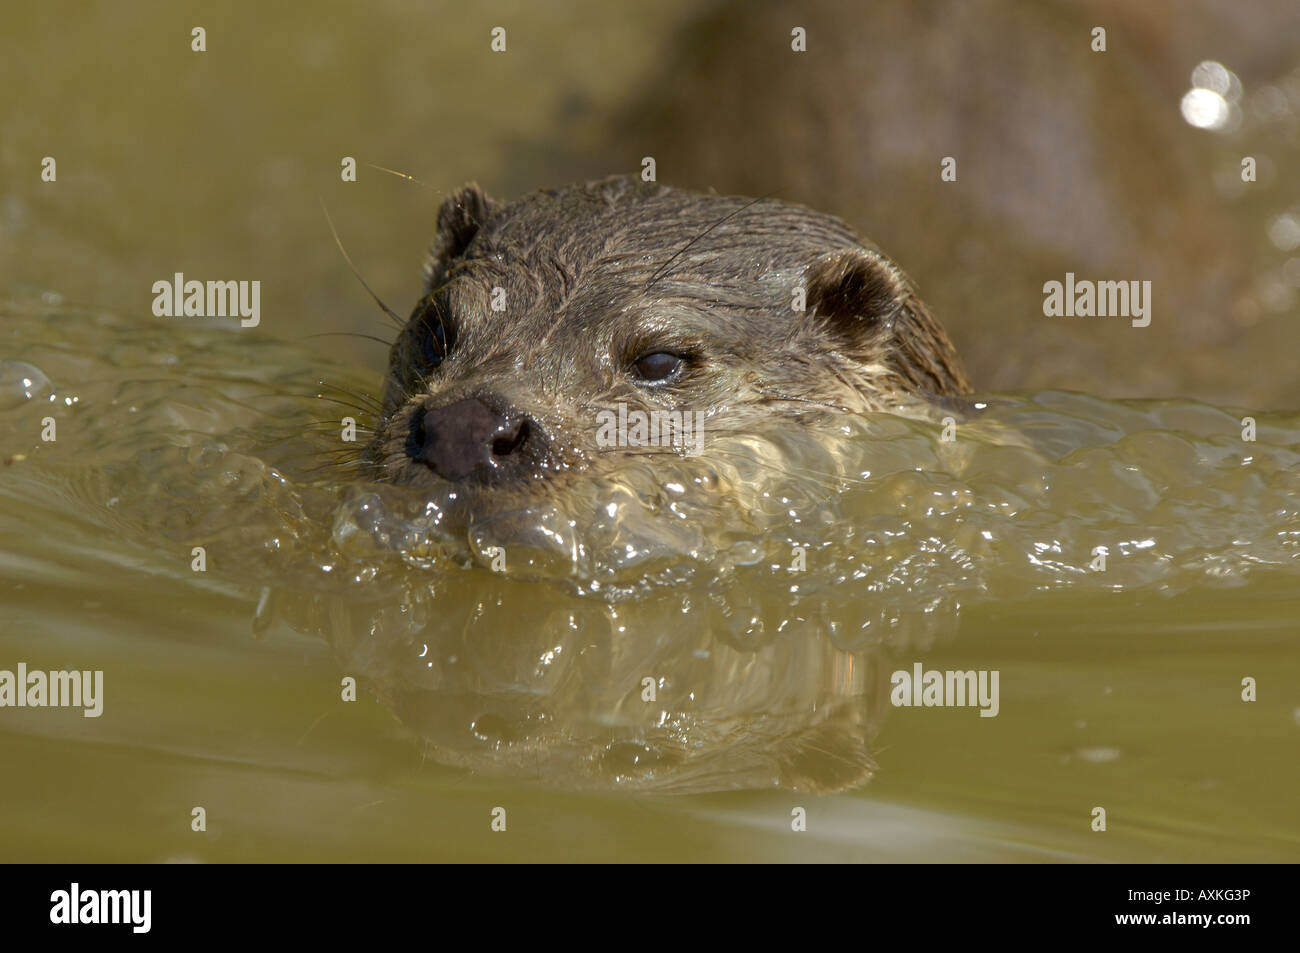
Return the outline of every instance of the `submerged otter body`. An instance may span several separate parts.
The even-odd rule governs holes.
[[[612,458],[653,449],[628,440],[611,447],[597,438],[608,414],[701,414],[705,434],[739,434],[757,419],[892,410],[923,412],[932,401],[970,390],[956,354],[900,269],[838,219],[784,202],[699,194],[618,176],[580,186],[541,191],[504,206],[470,185],[444,202],[427,271],[427,290],[393,348],[382,402],[384,417],[369,456],[386,481],[419,486],[456,484],[464,500],[483,500],[487,494],[545,493],[548,481],[581,479],[609,468]]]

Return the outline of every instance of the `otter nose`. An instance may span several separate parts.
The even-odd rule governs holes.
[[[413,415],[407,449],[408,456],[424,463],[446,480],[461,481],[473,476],[484,477],[497,476],[497,471],[517,469],[523,463],[530,436],[530,421],[523,415],[498,413],[476,398],[467,398],[442,407],[424,408]]]

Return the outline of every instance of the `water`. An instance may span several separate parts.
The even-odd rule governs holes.
[[[443,5],[392,0],[303,19],[260,3],[146,13],[55,2],[4,12],[0,98],[0,667],[103,669],[105,713],[0,708],[0,858],[39,860],[1296,860],[1300,681],[1295,647],[1296,415],[1266,410],[1296,404],[1296,159],[1300,128],[1294,19],[1275,3],[1084,4],[1074,17],[1009,3],[965,7],[957,56],[943,4],[878,4],[868,31],[854,4],[798,5],[820,72],[769,52],[797,16],[778,5],[699,11],[689,4]],[[378,386],[383,350],[310,332],[381,331],[333,243],[322,200],[366,280],[399,311],[418,297],[420,260],[444,191],[475,178],[498,198],[639,166],[656,155],[662,181],[801,200],[850,220],[912,272],[984,387],[1074,386],[1099,395],[1195,395],[1252,411],[1185,401],[1119,402],[1049,391],[1004,396],[945,444],[936,425],[883,416],[811,434],[757,433],[707,474],[722,496],[632,469],[553,508],[479,516],[472,533],[449,534],[432,512],[338,465],[340,400]],[[1153,326],[1043,323],[1038,290],[1066,272],[1157,280]],[[180,270],[200,280],[263,280],[263,325],[250,333],[150,318],[151,284]],[[888,705],[889,673],[924,667],[1000,672],[999,713]],[[1209,59],[1235,73],[1226,128],[1193,130],[1178,113],[1198,63]],[[934,158],[961,156],[959,189],[934,189]],[[1111,51],[1094,56],[1082,41],[1094,21],[1110,25]],[[487,27],[509,25],[510,53],[490,54]],[[207,27],[209,52],[190,53],[190,29]],[[358,158],[358,182],[339,179],[341,156]],[[45,155],[58,158],[57,184],[38,176]],[[1244,155],[1259,160],[1258,182],[1241,181]],[[346,675],[359,679],[358,701],[340,701]],[[1094,807],[1108,809],[1107,833],[1089,829]],[[490,831],[492,808],[508,811],[507,833]],[[656,705],[639,700],[645,676],[655,676]],[[194,806],[207,809],[207,832],[190,831]],[[1258,680],[1258,702],[1241,701],[1244,677]],[[57,417],[57,442],[39,439],[47,415]],[[807,809],[807,831],[791,833],[793,808]],[[1245,415],[1257,418],[1258,441],[1241,440]]]
[[[1295,648],[1300,414],[1254,414],[1257,440],[1242,440],[1244,412],[1187,401],[1112,402],[1061,391],[999,396],[945,442],[941,424],[885,415],[752,434],[699,459],[663,459],[509,514],[478,513],[461,534],[447,531],[436,504],[366,480],[335,452],[342,407],[314,396],[373,392],[378,376],[261,333],[73,308],[49,298],[10,299],[0,315],[0,587],[4,587],[0,667],[103,669],[105,710],[5,709],[0,723],[1,811],[8,859],[398,860],[467,859],[1296,860],[1300,665]],[[926,669],[997,670],[1000,709],[891,707],[888,676],[919,661]],[[190,832],[193,807],[207,809],[207,833]],[[358,701],[341,701],[343,677],[358,679]],[[794,837],[791,810],[805,808],[808,830]],[[41,441],[42,417],[56,418],[57,441]],[[1089,829],[1096,806],[1108,811],[1107,832]],[[506,809],[507,833],[490,830],[494,807]],[[1240,700],[1246,677],[1258,680],[1258,701]],[[193,547],[205,548],[207,572],[192,571]]]

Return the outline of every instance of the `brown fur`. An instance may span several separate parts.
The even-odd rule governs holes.
[[[428,290],[392,349],[382,425],[371,456],[390,480],[418,483],[433,477],[403,451],[416,412],[474,396],[530,417],[545,443],[535,476],[583,469],[618,456],[595,446],[596,411],[623,402],[639,410],[704,410],[711,430],[742,431],[757,417],[831,411],[854,413],[912,407],[923,413],[932,400],[967,393],[970,388],[952,346],[901,270],[839,220],[791,203],[692,193],[620,176],[573,187],[540,191],[508,205],[497,204],[471,184],[443,204],[427,273]],[[640,354],[666,349],[689,356],[686,371],[677,382],[647,387],[629,371]],[[445,328],[452,344],[440,366],[429,367],[425,337],[436,324]],[[793,311],[792,294],[799,285],[806,289],[806,311]],[[491,310],[494,289],[505,290],[505,310]]]

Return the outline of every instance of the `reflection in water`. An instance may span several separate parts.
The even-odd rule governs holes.
[[[1110,402],[1058,391],[995,399],[947,443],[936,424],[883,415],[721,438],[700,457],[639,462],[524,508],[473,514],[464,532],[448,532],[440,499],[366,481],[339,450],[337,418],[304,433],[303,420],[322,417],[319,377],[351,388],[344,371],[315,369],[295,347],[231,332],[152,325],[146,347],[137,321],[11,304],[4,350],[5,480],[10,499],[61,498],[80,518],[149,545],[161,563],[189,563],[194,546],[204,547],[210,574],[261,595],[258,628],[278,619],[331,642],[346,672],[358,674],[439,761],[572,787],[619,786],[677,791],[769,786],[831,791],[859,784],[874,770],[871,743],[884,718],[893,661],[952,637],[963,609],[1055,591],[1172,594],[1295,577],[1300,524],[1296,511],[1300,416],[1239,414],[1189,401]],[[41,418],[57,417],[58,441],[40,440]]]

